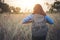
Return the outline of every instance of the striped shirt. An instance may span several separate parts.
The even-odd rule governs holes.
[[[33,18],[33,14],[31,14],[29,15],[23,19],[22,23],[26,23],[27,22]],[[54,20],[50,17],[47,15],[45,17],[46,21],[50,24],[54,24]]]

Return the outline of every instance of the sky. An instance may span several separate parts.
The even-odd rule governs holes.
[[[45,2],[51,3],[50,4],[54,2],[54,0],[5,0],[5,3],[9,4],[11,6],[17,7],[21,7],[22,10],[28,9],[32,10],[34,6],[34,5],[38,3],[42,5],[43,8],[46,12],[47,8],[45,4]]]

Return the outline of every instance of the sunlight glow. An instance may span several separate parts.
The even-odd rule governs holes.
[[[32,11],[32,10],[34,6],[34,5],[38,3],[42,5],[43,9],[46,10],[46,7],[44,3],[46,0],[6,0],[5,2],[12,6],[16,7],[20,7],[22,10],[23,11],[29,10],[28,9]]]

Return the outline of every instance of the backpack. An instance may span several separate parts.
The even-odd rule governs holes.
[[[40,37],[46,35],[48,30],[48,28],[46,24],[46,21],[43,15],[35,14],[33,14],[32,23],[32,36],[36,37]]]

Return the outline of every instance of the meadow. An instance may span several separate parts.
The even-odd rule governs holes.
[[[0,14],[0,36],[1,34],[0,38],[1,36],[0,40],[31,40],[32,35],[31,32],[31,23],[27,24],[22,24],[22,22],[23,18],[27,16],[28,14],[29,16],[29,13],[15,14],[3,13],[4,14]],[[47,40],[49,40],[51,37],[52,34],[53,36],[52,37],[53,40],[55,39],[56,40],[57,38],[57,32],[56,31],[60,29],[59,25],[60,27],[60,13],[47,13],[47,15],[48,15],[52,18],[54,19],[54,24],[52,25],[47,24],[49,25],[49,31],[47,36]],[[53,34],[54,34],[55,35],[53,35]]]

